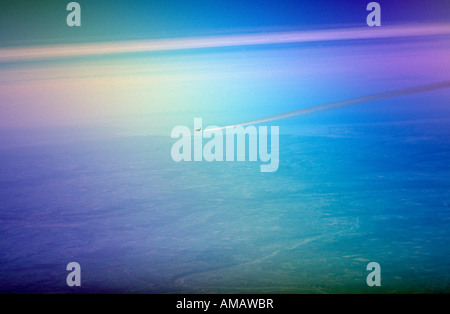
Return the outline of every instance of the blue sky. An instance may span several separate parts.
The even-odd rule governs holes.
[[[93,1],[78,1],[82,9],[82,28],[68,28],[65,23],[67,12],[65,7],[69,1],[24,1],[2,0],[0,4],[0,37],[2,46],[35,44],[100,41],[186,36],[248,31],[255,31],[292,28],[297,29],[310,29],[350,25],[364,27],[367,14],[366,7],[368,0],[346,1],[326,0],[306,1],[270,1],[266,0],[252,1],[188,1],[184,0],[178,1],[107,1],[103,0]],[[378,1],[382,9],[382,25],[409,22],[447,22],[450,8],[450,2],[445,0],[421,1],[413,0],[401,1]]]

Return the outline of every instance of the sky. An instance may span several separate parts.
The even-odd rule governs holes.
[[[141,0],[133,1],[78,1],[82,9],[82,27],[75,29],[66,27],[66,4],[70,1],[23,1],[1,0],[0,5],[0,35],[2,46],[31,44],[140,39],[174,37],[248,31],[258,32],[262,30],[283,29],[289,28],[300,29],[331,27],[338,25],[348,25],[365,26],[365,19],[367,15],[366,6],[370,1],[327,1],[323,0],[311,1],[238,1],[234,0],[228,1],[145,1]],[[411,0],[400,0],[396,1],[380,1],[383,25],[410,22],[447,22],[450,8],[448,1],[442,0],[425,1]]]
[[[202,116],[215,125],[236,123],[305,107],[410,86],[427,84],[446,79],[449,67],[448,54],[448,1],[381,1],[382,27],[371,28],[366,25],[366,1],[319,1],[80,1],[82,27],[67,27],[66,22],[66,3],[62,1],[0,1],[0,129],[88,125],[105,125],[139,129],[145,132],[167,134],[174,125],[192,123],[194,117]]]

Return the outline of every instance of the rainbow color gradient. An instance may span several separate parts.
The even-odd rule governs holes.
[[[171,130],[180,124],[194,129],[193,119],[201,117],[206,125],[232,125],[315,106],[450,80],[450,2],[446,0],[422,1],[380,1],[382,26],[370,28],[366,23],[368,1],[202,1],[90,1],[80,0],[82,27],[67,27],[67,3],[56,1],[0,1],[0,293],[450,293],[450,88],[362,103],[265,123],[280,127],[280,166],[275,173],[261,173],[256,162],[174,162],[171,157]],[[82,267],[82,287],[66,286],[66,264],[77,261]],[[378,262],[382,269],[382,286],[370,288],[366,283],[368,262]]]

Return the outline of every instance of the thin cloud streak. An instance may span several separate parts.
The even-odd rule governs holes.
[[[18,47],[0,48],[0,63],[14,62],[35,61],[48,59],[78,57],[145,52],[168,51],[192,49],[262,45],[330,41],[366,39],[395,38],[401,37],[450,35],[450,23],[443,24],[411,25],[354,28],[347,28],[323,30],[280,32],[270,32],[266,33],[201,37],[179,38],[131,41],[97,43]]]

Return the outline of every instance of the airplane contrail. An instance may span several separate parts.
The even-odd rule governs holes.
[[[402,96],[448,88],[450,87],[450,80],[436,83],[402,89],[369,95],[330,103],[314,106],[270,116],[263,118],[246,122],[219,127],[205,129],[203,132],[213,131],[242,126],[257,124],[279,120],[305,115],[334,108],[358,104],[366,102]]]

